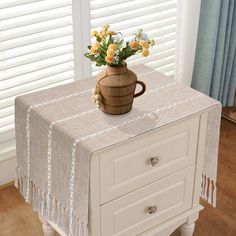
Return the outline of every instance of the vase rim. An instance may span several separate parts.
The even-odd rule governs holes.
[[[111,74],[121,74],[126,72],[127,70],[127,64],[124,64],[126,65],[116,67],[107,65],[106,72],[107,70],[108,75]]]
[[[120,66],[112,66],[107,64],[106,66],[110,68],[120,68],[127,67],[127,63],[125,62],[126,63]]]

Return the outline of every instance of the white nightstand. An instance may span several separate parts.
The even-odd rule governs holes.
[[[177,228],[181,225],[181,236],[192,236],[194,229],[194,223],[198,218],[199,212],[202,208],[199,203],[200,189],[204,154],[206,130],[208,111],[204,111],[185,118],[176,122],[149,132],[122,143],[103,150],[93,154],[91,161],[90,182],[89,236],[168,236]],[[44,230],[45,236],[50,236],[54,235],[54,229],[63,235],[56,225],[44,221]]]

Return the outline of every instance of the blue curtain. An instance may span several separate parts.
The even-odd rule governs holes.
[[[192,87],[220,101],[223,106],[233,106],[236,86],[236,0],[202,0],[199,26],[198,39],[197,43],[194,68],[192,82]]]

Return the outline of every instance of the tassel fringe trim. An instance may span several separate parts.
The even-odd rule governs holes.
[[[28,203],[32,205],[34,211],[35,211],[47,220],[52,222],[58,226],[66,235],[73,236],[87,236],[88,234],[87,222],[82,221],[82,220],[77,218],[74,214],[72,218],[68,210],[58,201],[54,198],[48,195],[44,192],[34,185],[32,181],[28,181],[30,182],[29,189],[29,198]],[[20,177],[15,181],[15,185],[19,190],[21,194],[24,198],[26,200],[27,193],[27,189],[28,177]],[[68,221],[72,220],[72,224]],[[72,227],[69,226],[72,225]]]
[[[206,201],[214,207],[216,207],[216,185],[215,181],[210,179],[208,176],[204,175],[202,176],[201,189],[201,198]]]

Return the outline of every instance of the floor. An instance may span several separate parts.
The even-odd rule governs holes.
[[[222,118],[220,148],[220,152],[218,168],[218,181],[217,204],[217,208],[213,208],[207,204],[202,202],[205,208],[200,214],[200,219],[197,221],[194,236],[236,236],[236,125],[227,120],[223,119]],[[41,225],[36,214],[31,209],[29,205],[25,204],[17,191],[13,186],[10,186],[0,190],[0,236],[42,236],[43,234],[41,229]],[[176,236],[180,235],[178,230],[171,236]]]
[[[223,112],[223,116],[227,119],[235,123],[236,125],[236,103],[234,107],[230,107],[224,108],[222,112]]]

